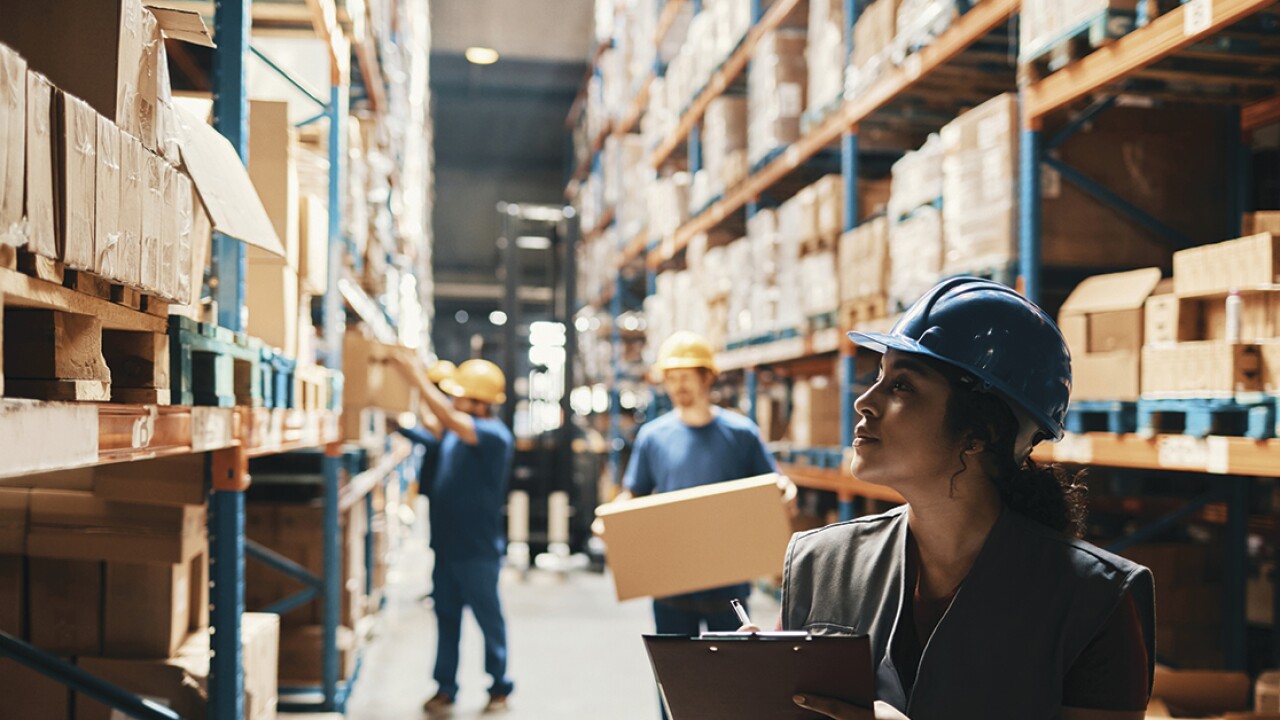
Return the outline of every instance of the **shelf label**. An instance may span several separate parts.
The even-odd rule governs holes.
[[[203,452],[230,447],[233,443],[232,428],[233,410],[229,408],[205,407],[192,407],[192,452]]]
[[[1191,36],[1206,32],[1211,28],[1213,19],[1212,0],[1190,0],[1182,5],[1184,15],[1184,36]]]
[[[148,447],[155,434],[155,428],[158,412],[156,406],[148,406],[148,414],[134,419],[131,432],[131,448],[140,449]]]
[[[1053,446],[1053,452],[1054,462],[1085,464],[1093,462],[1093,455],[1092,438],[1087,435],[1067,433],[1060,441]]]

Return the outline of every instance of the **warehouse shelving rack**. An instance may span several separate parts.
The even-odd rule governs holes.
[[[1190,0],[1155,18],[1141,17],[1134,31],[1040,79],[1023,78],[1019,90],[1022,120],[1019,178],[1020,214],[1017,283],[1026,296],[1038,301],[1043,287],[1039,196],[1041,170],[1047,164],[1100,203],[1156,235],[1176,244],[1182,242],[1177,232],[1056,159],[1049,153],[1060,143],[1114,103],[1116,94],[1140,94],[1130,82],[1158,63],[1179,55],[1235,63],[1208,75],[1160,70],[1155,76],[1228,85],[1246,72],[1250,61],[1275,65],[1276,57],[1240,51],[1227,41],[1213,42],[1234,24],[1276,5],[1275,0]],[[1246,633],[1244,593],[1247,533],[1251,520],[1248,511],[1251,478],[1280,478],[1280,441],[1229,437],[1084,433],[1038,449],[1036,460],[1150,470],[1169,470],[1222,476],[1215,491],[1174,508],[1122,542],[1125,547],[1150,538],[1178,522],[1214,507],[1213,518],[1225,526],[1225,655],[1229,669],[1244,668]],[[891,70],[860,95],[846,100],[798,141],[680,228],[670,242],[650,244],[643,256],[650,273],[677,263],[693,236],[722,226],[738,212],[753,213],[757,201],[817,154],[838,141],[845,187],[846,231],[855,227],[859,161],[859,127],[897,99],[1019,13],[1020,0],[983,0],[971,6],[952,26],[900,67]],[[838,333],[818,332],[723,352],[718,361],[722,368],[741,371],[750,396],[757,385],[759,369],[805,363],[834,356],[841,395],[841,440],[846,447],[852,436],[856,348]],[[1242,138],[1254,129],[1280,121],[1280,96],[1274,84],[1250,83],[1254,91],[1212,98],[1218,104],[1238,105],[1238,128],[1224,139],[1230,165],[1228,218],[1224,219],[1225,238],[1238,235],[1240,214],[1246,210],[1247,175]],[[782,467],[800,486],[836,492],[842,518],[853,517],[861,500],[900,501],[894,494],[851,477],[847,461],[841,469],[785,462]],[[691,168],[700,166],[697,119],[715,92],[729,86],[723,75],[742,71],[751,47],[745,41],[683,116],[675,134],[654,153],[654,167],[662,165],[683,139],[687,142]],[[1044,118],[1097,93],[1103,95],[1067,121],[1064,128],[1046,141],[1042,137]],[[1145,93],[1156,100],[1207,100],[1185,90]],[[863,2],[845,0],[845,14],[851,27]],[[620,267],[639,259],[635,246],[624,247]],[[860,329],[885,330],[893,318]],[[1280,658],[1280,623],[1274,641],[1274,655]],[[745,409],[754,417],[753,399]],[[1280,618],[1280,591],[1275,614]]]
[[[241,720],[244,716],[244,681],[240,626],[243,613],[246,553],[244,492],[250,486],[249,458],[310,449],[323,448],[324,510],[324,574],[319,578],[262,548],[249,545],[251,554],[306,582],[306,600],[317,593],[323,596],[322,684],[316,688],[281,688],[282,697],[293,691],[319,694],[318,702],[281,702],[281,709],[343,710],[351,682],[339,682],[336,638],[340,598],[339,512],[362,502],[371,514],[371,491],[377,483],[402,482],[413,473],[412,456],[401,448],[368,471],[355,474],[351,454],[342,452],[338,410],[309,411],[265,408],[51,403],[5,399],[1,404],[7,437],[16,445],[42,448],[40,456],[11,452],[0,465],[0,475],[9,476],[197,453],[206,454],[206,485],[209,489],[209,515],[211,667],[208,682],[210,720]],[[341,370],[345,317],[341,270],[347,245],[341,225],[343,151],[348,107],[348,60],[354,50],[372,108],[386,108],[377,48],[368,34],[351,47],[344,36],[334,0],[311,0],[301,11],[329,48],[332,78],[328,103],[312,96],[323,109],[313,120],[329,120],[329,279],[323,301],[324,365]],[[248,105],[245,68],[252,17],[257,14],[251,0],[224,0],[215,7],[214,124],[243,158],[248,148]],[[130,716],[147,720],[178,720],[174,711],[106,682],[30,644],[0,632],[0,656],[6,656]],[[41,307],[113,317],[133,330],[139,318],[157,324],[151,331],[164,332],[163,318],[155,318],[0,268],[0,290]],[[209,279],[220,326],[239,332],[245,303],[246,254],[238,240],[214,234]],[[49,449],[41,437],[54,429],[65,441]],[[352,477],[340,493],[339,480],[345,464]],[[300,89],[304,88],[268,61],[268,65]],[[374,559],[367,543],[366,566]]]

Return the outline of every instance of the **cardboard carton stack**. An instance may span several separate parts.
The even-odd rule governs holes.
[[[799,447],[808,448],[840,445],[840,395],[835,379],[827,376],[812,376],[794,380],[792,387],[789,439]]]
[[[844,97],[844,69],[846,29],[843,0],[815,0],[809,4],[808,42],[806,52],[808,75],[806,111],[817,116]]]
[[[880,318],[887,311],[889,278],[889,224],[887,218],[880,216],[865,222],[841,236],[838,249],[838,268],[842,326],[855,327],[861,322]]]
[[[1072,401],[1136,401],[1146,385],[1144,355],[1144,330],[1150,326],[1144,315],[1144,304],[1150,309],[1150,297],[1160,283],[1161,275],[1158,267],[1088,278],[1075,289],[1063,304],[1058,317],[1058,324],[1071,352],[1073,374]],[[1145,342],[1153,341],[1148,335]]]
[[[787,146],[800,139],[800,122],[805,106],[808,76],[805,60],[806,36],[804,29],[779,28],[765,34],[757,44],[748,78],[748,161],[753,168],[775,151]]]
[[[395,348],[367,338],[354,328],[345,334],[343,348],[344,372],[343,399],[343,430],[345,439],[366,444],[380,445],[385,435],[385,428],[373,428],[369,426],[370,415],[384,417],[386,413],[416,412],[419,392],[389,360]]]
[[[1076,29],[1087,25],[1101,16],[1103,20],[1102,25],[1109,36],[1123,35],[1133,27],[1138,4],[1136,0],[1028,0],[1021,9],[1020,31],[1020,62],[1027,63],[1065,44]]]
[[[703,120],[703,141],[705,166],[694,179],[690,212],[697,213],[710,202],[738,184],[747,175],[747,129],[748,105],[746,97],[725,95],[717,98],[709,104]]]
[[[943,145],[942,180],[944,243],[942,270],[946,276],[1002,267],[1017,257],[1018,217],[1017,191],[1018,169],[1018,112],[1016,95],[1007,92],[961,115],[942,129],[940,136]]]
[[[895,35],[899,0],[874,0],[863,9],[853,27],[853,48],[846,71],[845,84],[845,97],[854,97],[865,90],[891,67],[890,49]]]
[[[938,207],[943,188],[943,146],[940,138],[934,134],[920,149],[906,154],[893,165],[891,195],[888,203],[890,262],[889,310],[907,307],[931,287],[940,276],[943,250],[943,229],[941,213]]]
[[[102,2],[60,0],[11,8],[0,33],[0,95],[0,126],[5,128],[0,158],[6,189],[0,201],[0,234],[3,244],[24,247],[28,253],[180,305],[196,302],[201,279],[192,269],[208,253],[194,227],[205,212],[219,232],[270,248],[278,243],[231,147],[221,136],[176,108],[171,99],[164,46],[165,35],[209,45],[198,17],[186,12],[146,7],[136,0]]]
[[[0,493],[0,628],[133,692],[162,699],[188,717],[203,717],[208,664],[209,584],[203,458],[194,455],[13,478]],[[6,662],[0,676],[0,689],[26,719],[110,720],[111,710],[85,697],[72,698],[67,688]],[[245,616],[246,688],[253,718],[275,718],[276,667],[249,659],[276,653],[278,618]]]

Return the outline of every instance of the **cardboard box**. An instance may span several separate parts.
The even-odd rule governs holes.
[[[1280,395],[1280,340],[1271,341],[1258,343],[1260,354],[1260,361],[1262,366],[1263,386],[1264,392],[1274,395]]]
[[[119,280],[119,255],[121,236],[122,137],[119,128],[103,116],[97,116],[97,161],[95,182],[94,233],[93,245],[94,251],[93,271],[105,278]]]
[[[278,663],[280,683],[290,685],[309,685],[318,683],[323,675],[321,664],[323,629],[320,625],[282,626],[280,632],[279,658]],[[339,679],[350,678],[354,672],[356,653],[356,636],[350,628],[339,626],[337,636]]]
[[[299,214],[300,260],[299,274],[303,290],[314,295],[323,295],[328,284],[329,254],[329,219],[328,210],[323,201],[312,195],[302,195]]]
[[[178,201],[178,180],[180,173],[167,163],[163,163],[161,179],[164,210],[161,220],[158,250],[158,267],[157,288],[161,297],[167,299],[177,298],[177,279],[179,270],[178,255],[178,225],[181,212],[177,205]]]
[[[349,331],[345,334],[343,355],[344,367],[343,401],[344,415],[357,415],[361,408],[373,406],[393,413],[414,412],[417,404],[417,389],[409,384],[402,373],[389,363],[387,359],[392,351],[391,347],[365,338],[359,332]]]
[[[299,285],[298,275],[294,268],[276,259],[252,260],[248,264],[248,279],[246,284],[248,315],[247,333],[280,350],[290,358],[297,356]]]
[[[26,550],[26,537],[28,525],[30,490],[20,488],[0,488],[0,554],[23,554]]]
[[[1230,344],[1223,341],[1200,341],[1157,346],[1149,345],[1142,349],[1142,395],[1147,396],[1177,398],[1221,397],[1241,393],[1261,392],[1263,388],[1263,370],[1260,346],[1253,344]]]
[[[199,607],[207,596],[207,585],[203,589],[198,585],[203,575],[204,558],[202,554],[185,563],[170,564],[109,562],[105,564],[103,616],[103,655],[108,657],[131,658],[169,657],[175,654],[191,633],[201,630]]]
[[[841,175],[826,175],[812,186],[815,194],[817,233],[819,237],[826,238],[838,237],[844,228],[844,183]]]
[[[1063,303],[1057,323],[1071,352],[1073,371],[1072,400],[1136,400],[1143,386],[1140,358],[1144,326],[1143,308],[1148,298],[1160,282],[1161,272],[1157,267],[1095,277],[1084,280]]]
[[[134,503],[179,506],[185,505],[200,506],[208,500],[205,488],[204,464],[206,459],[196,454],[126,463],[108,464],[95,468],[92,488],[95,495],[105,500]]]
[[[202,506],[166,506],[108,501],[85,492],[34,490],[31,495],[30,529],[28,535],[28,553],[34,557],[74,558],[174,564],[188,561],[207,547],[206,509]]]
[[[26,124],[26,173],[25,206],[27,221],[27,249],[34,253],[53,259],[58,258],[58,230],[56,210],[55,175],[55,90],[45,77],[35,72],[28,72],[26,92],[27,107]]]
[[[1186,249],[1174,253],[1173,259],[1175,292],[1181,296],[1224,294],[1234,289],[1245,289],[1273,285],[1280,281],[1280,236],[1265,232],[1233,240]]]
[[[888,290],[889,260],[889,226],[886,218],[878,217],[862,224],[842,236],[838,248],[839,283],[842,302],[885,296]]]
[[[6,657],[0,657],[0,697],[4,698],[5,717],[20,718],[24,720],[69,720],[71,709],[71,693],[67,686]]]
[[[135,288],[141,285],[141,256],[144,206],[147,194],[147,177],[149,169],[149,156],[137,138],[121,132],[120,232],[117,270],[111,278]]]
[[[899,308],[907,308],[936,284],[940,277],[943,247],[943,233],[941,213],[934,206],[922,206],[900,221],[889,221],[889,257],[890,277],[887,291],[889,295],[889,312],[893,313]]]
[[[896,33],[896,22],[899,0],[876,0],[863,9],[854,25],[854,42],[851,63],[854,68],[864,68],[872,58],[889,48]]]
[[[95,216],[97,161],[97,114],[83,101],[65,92],[58,92],[57,154],[58,216],[60,258],[70,269],[95,270]]]
[[[144,173],[145,183],[143,197],[140,245],[140,288],[146,293],[160,294],[161,252],[164,217],[167,210],[165,202],[165,177],[168,167],[164,160],[155,154],[144,151]]]
[[[1268,232],[1275,236],[1280,236],[1280,210],[1268,210],[1242,214],[1242,236],[1248,236]]]
[[[198,287],[203,280],[204,259],[201,255],[199,268],[194,263],[193,254],[195,250],[194,242],[196,221],[195,216],[196,212],[194,190],[190,180],[185,174],[174,172],[175,192],[173,212],[177,226],[173,301],[179,304],[192,304],[193,285],[197,287],[194,292],[199,292]]]
[[[27,71],[26,61],[17,53],[4,45],[0,45],[0,243],[17,244],[20,238],[20,231],[24,213],[23,199],[27,105],[26,97]]]
[[[609,562],[619,600],[648,596],[664,597],[781,574],[791,531],[776,475],[767,475],[643,497],[634,500],[602,506],[596,510],[604,525]]]
[[[278,694],[278,663],[280,636],[280,617],[274,614],[245,612],[241,617],[241,638],[244,676],[245,720],[274,720],[277,716]],[[200,687],[207,687],[208,666],[210,655],[209,633],[195,633],[181,647],[175,658],[189,674],[190,679]]]
[[[207,690],[209,659],[207,655],[182,654],[166,659],[118,659],[94,657],[79,657],[76,663],[82,670],[171,709],[187,720],[204,720],[207,716],[208,699]],[[83,695],[76,696],[74,720],[116,720],[120,715],[106,706]]]
[[[1195,339],[1200,325],[1199,319],[1193,312],[1182,312],[1182,303],[1178,297],[1172,293],[1172,280],[1162,280],[1155,291],[1148,299],[1144,306],[1144,330],[1143,339],[1146,344],[1169,343]]]
[[[16,554],[0,554],[0,630],[20,639],[25,639],[24,612],[26,597],[26,560],[24,556]]]
[[[79,559],[55,559],[31,557],[28,562],[28,592],[30,637],[33,644],[47,652],[66,655],[99,654],[102,649],[102,592],[103,566],[101,562]]]
[[[795,379],[792,386],[792,405],[790,423],[790,438],[797,446],[805,448],[833,446],[840,446],[840,394],[833,379],[824,376]]]
[[[289,104],[283,101],[251,100],[249,112],[249,149],[248,172],[275,231],[285,247],[285,259],[293,269],[298,270],[300,266],[299,249],[299,199],[297,171],[293,156],[294,129],[289,119]],[[250,262],[269,259],[271,254],[257,248],[250,248],[248,252]]]
[[[961,115],[941,130],[943,149],[942,167],[944,238],[943,273],[950,275],[1001,266],[1016,259],[1018,248],[1018,163],[1019,115],[1016,93],[1004,93]]]

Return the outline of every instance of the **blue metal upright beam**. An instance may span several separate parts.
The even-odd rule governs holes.
[[[1039,302],[1041,287],[1041,205],[1040,130],[1025,128],[1021,130],[1019,197],[1020,213],[1019,252],[1019,274],[1022,278],[1024,295],[1033,302]]]
[[[1241,120],[1241,112],[1239,106],[1232,106],[1226,109],[1225,136],[1224,141],[1227,164],[1227,172],[1226,185],[1228,193],[1228,200],[1224,224],[1225,238],[1239,237],[1242,232],[1242,215],[1251,209],[1249,199],[1250,174],[1248,149],[1244,142]]]
[[[323,555],[324,569],[323,584],[322,687],[323,699],[322,712],[341,712],[338,696],[339,669],[337,639],[341,601],[342,558],[338,502],[342,458],[337,448],[332,446],[326,450],[322,465],[324,487],[323,520]]]
[[[689,171],[691,175],[695,174],[702,169],[703,165],[702,148],[702,139],[701,134],[702,122],[694,124],[690,130],[687,142],[688,146],[688,161]]]
[[[241,720],[244,716],[244,685],[241,638],[241,618],[244,608],[245,551],[244,547],[245,513],[243,490],[220,490],[212,477],[213,461],[206,460],[212,487],[209,510],[211,661],[209,683],[209,719],[214,720]],[[250,22],[250,0],[222,0],[215,8],[215,33],[219,43],[214,58],[214,124],[246,162],[248,155],[248,109],[244,60],[247,54]],[[245,306],[246,253],[241,242],[215,233],[212,248],[213,294],[217,304],[218,324],[236,332],[242,331]]]

